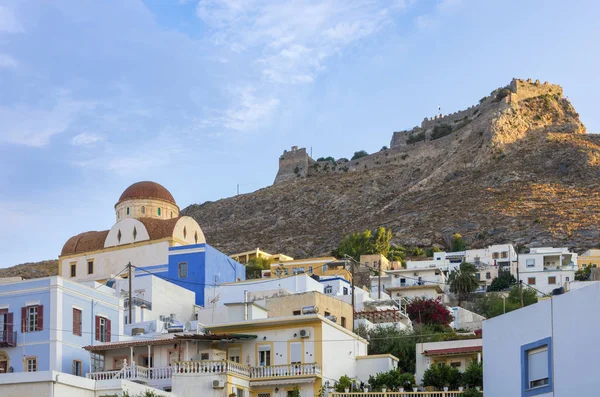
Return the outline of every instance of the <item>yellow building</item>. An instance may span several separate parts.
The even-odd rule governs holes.
[[[416,379],[417,383],[421,382],[425,371],[435,364],[444,364],[458,369],[463,373],[469,365],[473,362],[481,363],[482,357],[482,339],[474,337],[473,339],[466,339],[462,340],[422,343],[416,344]]]
[[[340,261],[333,257],[317,257],[315,258],[310,258],[287,261],[282,261],[271,263],[270,271],[264,271],[264,277],[276,278],[296,274],[305,273],[310,275],[325,276],[338,276],[350,281],[352,277],[345,261]]]
[[[229,256],[239,263],[243,264],[247,264],[251,259],[258,258],[270,259],[273,262],[279,262],[290,261],[295,259],[291,257],[280,253],[278,254],[271,254],[257,248],[254,250],[248,251],[231,255]]]
[[[590,249],[584,253],[579,256],[578,264],[580,268],[584,266],[591,265],[596,267],[600,267],[600,249]]]
[[[349,330],[352,330],[353,318],[352,306],[343,301],[316,291],[308,291],[310,292],[299,293],[275,297],[266,299],[266,308],[268,312],[268,317],[283,317],[291,315],[296,316],[303,315],[302,309],[308,307],[315,307],[319,309],[317,313]]]
[[[372,254],[368,255],[360,255],[360,265],[377,270],[381,269],[382,271],[393,270],[397,270],[402,269],[401,262],[397,261],[389,261],[384,255],[380,254]]]

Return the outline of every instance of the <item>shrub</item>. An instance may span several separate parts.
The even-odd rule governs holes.
[[[408,139],[407,140],[407,144],[411,144],[426,140],[426,136],[424,131],[422,131],[422,132],[414,134],[409,135]]]
[[[336,162],[340,163],[344,162],[348,162],[349,160],[346,158],[341,158]]]
[[[461,382],[462,375],[458,369],[444,364],[435,363],[423,373],[423,386],[432,386],[440,389],[444,387],[448,387],[452,390],[457,390]]]
[[[384,151],[388,150],[388,147],[387,146],[383,146],[380,150],[380,151]]]
[[[316,160],[319,161],[328,161],[332,163],[334,163],[336,162],[334,158],[330,156],[326,157],[320,157]]]
[[[435,299],[419,298],[415,298],[407,305],[406,310],[411,321],[416,324],[435,325],[447,326],[454,319],[452,315],[442,303],[440,298]]]
[[[384,386],[392,390],[396,390],[400,387],[404,387],[406,389],[412,388],[415,383],[415,379],[413,374],[409,373],[402,373],[397,369],[393,369],[388,372],[380,373],[374,376],[370,376],[368,381],[369,385],[373,391],[380,391]]]
[[[484,97],[479,100],[479,104],[481,104],[487,100],[488,98],[488,96],[486,96]]]
[[[498,102],[507,96],[511,93],[510,89],[505,87],[506,88],[504,88],[497,90],[495,97],[495,101]]]
[[[468,389],[461,394],[461,397],[483,397],[483,393],[474,389]]]
[[[360,151],[355,152],[351,159],[351,160],[355,160],[369,155],[366,151],[362,150]]]
[[[340,392],[343,393],[347,387],[349,389],[352,391],[354,382],[351,378],[346,375],[343,375],[336,384],[335,387],[336,392]]]
[[[451,126],[447,124],[441,124],[434,126],[433,131],[431,135],[431,140],[435,140],[451,134],[453,130]]]
[[[476,386],[483,387],[483,368],[482,364],[477,362],[473,361],[466,369],[462,376],[462,382],[466,387],[470,388],[478,387]]]

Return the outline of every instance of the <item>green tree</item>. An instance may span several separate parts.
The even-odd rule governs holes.
[[[298,385],[294,386],[291,392],[288,392],[287,397],[301,397],[301,395]]]
[[[396,390],[400,387],[407,389],[412,388],[415,383],[415,376],[411,373],[401,373],[398,369],[394,369],[387,372],[379,373],[374,376],[370,375],[368,383],[372,391],[381,391],[382,388],[385,387],[391,390]]]
[[[449,277],[450,291],[458,296],[458,305],[461,306],[461,303],[467,299],[469,295],[475,291],[478,287],[479,283],[476,276],[477,270],[476,266],[467,262],[462,262],[456,271],[451,272]]]
[[[374,253],[382,254],[383,256],[387,256],[391,248],[390,241],[392,237],[392,230],[380,226],[377,230],[373,238],[373,249]]]
[[[346,375],[343,375],[336,384],[335,387],[336,392],[339,392],[343,393],[347,387],[350,391],[352,391],[354,382],[351,378]]]
[[[399,246],[393,245],[388,252],[387,257],[388,260],[393,261],[399,261],[404,262],[406,255],[406,250],[403,246]]]
[[[451,240],[451,251],[453,252],[466,250],[466,244],[463,239],[462,235],[458,233],[456,233],[452,235]]]
[[[380,150],[380,151],[384,151],[388,150],[388,147],[387,146],[383,146]]]
[[[246,279],[256,279],[262,277],[262,270],[266,270],[270,269],[271,260],[263,257],[256,257],[249,260],[246,265]]]
[[[360,260],[360,255],[362,255],[374,253],[372,240],[373,236],[371,230],[366,230],[361,233],[359,232],[350,234],[345,237],[339,245],[332,253],[336,258],[342,258],[346,255],[351,257],[358,261]]]
[[[421,248],[416,246],[412,248],[412,255],[416,257],[420,257],[425,256],[425,251]]]
[[[529,288],[524,285],[523,284],[522,288],[524,307],[538,302],[537,292],[531,288]],[[509,292],[508,301],[514,304],[518,304],[520,308],[520,291],[519,286],[513,286]]]
[[[432,247],[426,250],[426,255],[427,257],[432,258],[436,252],[442,252],[440,251],[442,250],[435,246]]]
[[[575,272],[575,280],[580,281],[588,281],[591,275],[592,266],[591,264],[586,266],[582,267]]]
[[[368,152],[364,151],[365,150],[361,150],[356,152],[355,152],[351,159],[351,160],[355,160],[369,155]]]
[[[441,389],[448,386],[450,390],[457,390],[462,383],[462,373],[456,368],[443,364],[435,363],[423,373],[423,385],[435,387]]]
[[[498,276],[492,280],[491,284],[487,288],[487,292],[491,292],[502,291],[509,289],[512,285],[516,284],[516,280],[510,272],[506,271],[501,271]]]
[[[483,387],[483,364],[473,361],[466,369],[462,376],[462,382],[466,387],[471,388],[478,387],[476,386]]]

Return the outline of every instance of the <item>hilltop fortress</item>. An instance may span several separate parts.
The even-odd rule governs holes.
[[[508,86],[498,88],[491,92],[489,96],[482,98],[477,105],[447,115],[439,114],[423,120],[420,125],[409,130],[399,131],[393,133],[389,149],[353,160],[349,160],[344,158],[336,160],[331,159],[316,161],[309,156],[305,148],[292,147],[290,151],[285,150],[279,159],[279,168],[274,184],[296,180],[327,173],[341,173],[361,171],[384,165],[395,164],[401,165],[412,153],[416,148],[425,145],[431,145],[431,149],[444,149],[457,131],[469,126],[472,122],[493,111],[503,111],[512,106],[518,106],[518,102],[531,98],[545,96],[551,96],[559,99],[563,97],[563,90],[561,86],[530,79],[513,79]]]

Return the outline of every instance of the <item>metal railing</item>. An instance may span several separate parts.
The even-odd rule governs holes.
[[[382,392],[335,392],[328,394],[332,397],[461,397],[464,392],[462,391],[419,391],[415,392],[411,391],[397,392],[390,392],[392,391],[384,393]]]
[[[147,310],[152,310],[152,302],[139,298],[135,297],[132,298],[133,304],[135,306],[140,307],[145,304]],[[129,308],[129,298],[124,299],[124,308]]]
[[[317,375],[321,374],[321,369],[319,365],[315,363],[310,363],[306,364],[293,364],[269,366],[251,367],[251,378],[273,378],[307,375]]]

